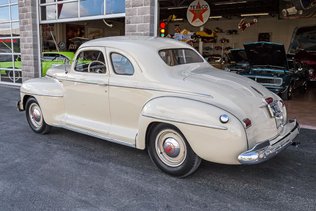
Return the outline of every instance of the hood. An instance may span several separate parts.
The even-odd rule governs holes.
[[[273,68],[275,67],[282,68],[288,68],[287,58],[283,44],[279,44],[267,42],[255,42],[257,43],[252,43],[244,44],[245,49],[248,60],[251,66],[262,66],[269,67],[269,66]]]
[[[246,63],[248,59],[247,60],[247,56],[246,53],[244,49],[231,49],[229,54],[229,58],[231,62],[240,63]]]

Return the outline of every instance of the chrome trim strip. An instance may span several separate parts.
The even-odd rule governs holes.
[[[58,95],[52,96],[54,95],[47,95],[43,94],[31,93],[33,94],[26,92],[22,92],[21,90],[21,93],[25,95],[36,96],[40,96],[55,97],[63,97],[63,95]]]
[[[113,87],[124,88],[136,89],[153,91],[162,92],[166,92],[178,94],[182,94],[198,96],[213,98],[214,98],[212,95],[199,93],[191,92],[187,92],[179,90],[178,91],[174,90],[165,89],[161,89],[153,87],[154,88],[150,88],[143,86],[131,86],[116,84],[112,84],[114,83],[109,84],[103,83],[105,84],[89,82],[76,80],[72,79],[59,79],[55,78],[61,82],[63,81],[67,81],[81,83],[91,84],[96,85]]]
[[[126,88],[137,89],[153,91],[166,92],[178,94],[182,94],[198,96],[214,98],[212,95],[199,93],[191,92],[187,92],[179,90],[175,90],[163,89],[156,88],[154,87],[150,88],[143,86],[130,86],[114,84],[109,84],[109,86],[122,88]]]
[[[168,119],[155,116],[142,114],[142,116],[150,118],[153,118],[158,120],[167,121],[178,123],[190,125],[194,126],[198,126],[208,128],[223,130],[228,130],[228,128],[226,127],[216,126],[201,124],[197,123],[193,123],[185,122],[173,119]]]
[[[79,83],[86,84],[94,85],[105,86],[105,87],[109,85],[106,83],[101,83],[89,81],[85,81],[73,80],[60,80],[60,82],[64,81],[73,82]]]
[[[136,148],[136,144],[130,144],[123,141],[112,138],[111,138],[108,136],[101,135],[97,133],[89,131],[89,130],[73,126],[69,125],[61,125],[56,127],[60,127],[69,130],[82,134],[90,136],[97,138],[114,143],[130,147],[135,148]]]

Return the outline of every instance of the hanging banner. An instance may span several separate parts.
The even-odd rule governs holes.
[[[194,26],[197,27],[204,25],[208,20],[210,16],[210,9],[209,5],[206,1],[202,0],[194,0],[189,6],[187,12],[187,18],[189,23]]]

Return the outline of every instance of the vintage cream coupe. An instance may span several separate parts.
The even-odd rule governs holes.
[[[291,144],[299,132],[299,124],[294,120],[288,120],[285,105],[280,98],[259,84],[245,77],[215,69],[206,62],[195,49],[183,43],[165,38],[141,37],[113,37],[98,39],[86,42],[77,51],[72,65],[55,67],[48,71],[46,77],[28,80],[21,85],[21,99],[18,103],[18,109],[26,112],[26,118],[33,131],[44,134],[48,132],[51,126],[64,128],[110,141],[148,151],[150,157],[161,170],[174,176],[183,177],[193,173],[198,167],[202,159],[213,162],[225,164],[257,164],[269,159]]]

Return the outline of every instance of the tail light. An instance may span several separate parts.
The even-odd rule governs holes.
[[[244,119],[243,121],[246,128],[249,128],[252,124],[251,120],[248,118]]]
[[[271,104],[273,102],[273,98],[271,97],[266,98],[265,100],[267,104]]]

